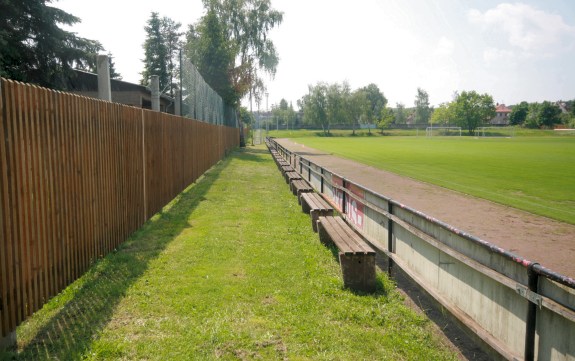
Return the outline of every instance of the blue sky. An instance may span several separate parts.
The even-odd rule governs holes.
[[[272,0],[273,7],[284,12],[284,22],[270,33],[281,57],[275,79],[267,79],[270,107],[282,98],[294,103],[307,92],[308,85],[323,81],[330,83],[348,81],[353,89],[372,83],[377,84],[392,106],[399,102],[413,107],[417,86],[426,89],[433,105],[451,100],[455,91],[472,90],[492,95],[495,101],[510,105],[522,101],[567,100],[575,97],[575,1],[563,0],[507,2],[501,1],[439,0]],[[156,11],[185,25],[196,22],[203,12],[201,0],[121,1],[100,0],[97,5],[78,0],[59,0],[55,5],[81,18],[83,22],[70,29],[79,35],[100,41],[114,55],[117,69],[127,81],[139,82],[142,66],[144,34],[143,28],[152,11]],[[264,100],[261,109],[267,107]]]

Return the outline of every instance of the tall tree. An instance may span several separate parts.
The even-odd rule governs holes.
[[[321,127],[325,135],[329,134],[329,130],[330,121],[327,115],[327,84],[323,83],[319,83],[314,86],[310,85],[308,93],[303,97],[302,102],[304,114],[304,121],[308,123],[317,125]]]
[[[272,8],[270,0],[204,0],[204,8],[215,11],[221,24],[225,24],[224,34],[234,51],[234,62],[231,67],[230,78],[239,99],[248,94],[258,100],[265,91],[265,87],[262,74],[267,74],[274,77],[279,59],[275,46],[269,36],[269,32],[283,21],[283,13]]]
[[[103,49],[99,42],[79,37],[71,32],[61,29],[59,25],[72,25],[78,23],[80,19],[60,9],[48,5],[51,0],[1,0],[0,5],[0,76],[58,89],[65,89],[66,85],[74,67],[87,68],[95,64],[96,54]]]
[[[366,122],[371,105],[366,92],[362,89],[357,89],[350,95],[347,107],[352,123],[352,134],[355,135],[356,126],[363,122]]]
[[[381,131],[381,134],[383,134],[383,130],[391,125],[395,119],[396,116],[391,108],[385,108],[383,109],[381,113],[382,113],[380,118],[377,124]]]
[[[142,77],[141,82],[142,85],[147,85],[151,76],[156,74],[159,78],[159,83],[160,91],[167,87],[169,79],[166,60],[168,55],[168,50],[163,37],[162,26],[162,22],[157,12],[152,12],[147,24],[144,28],[146,32],[146,39],[143,45],[145,54],[144,63],[144,69],[141,73]]]
[[[369,102],[369,107],[366,116],[366,121],[370,124],[376,123],[381,119],[383,111],[386,107],[388,102],[386,98],[377,85],[372,83],[362,89],[365,93]]]
[[[527,102],[523,101],[521,103],[514,106],[509,116],[510,124],[513,125],[522,125],[525,121],[526,120],[529,109],[529,105]]]
[[[476,128],[495,116],[495,107],[492,96],[485,94],[481,95],[474,91],[464,91],[459,93],[454,101],[454,112],[456,124],[467,130],[469,135],[472,135]]]
[[[415,108],[415,122],[418,124],[426,124],[429,122],[432,110],[430,106],[428,93],[424,90],[420,88],[417,88],[417,93],[416,98],[414,102]]]
[[[560,124],[561,120],[560,116],[561,114],[561,110],[557,104],[548,101],[544,101],[541,105],[539,109],[538,120],[538,124],[542,127],[549,128],[553,128],[555,124]]]
[[[294,125],[296,114],[292,106],[288,104],[286,100],[282,98],[280,102],[279,106],[272,107],[272,112],[274,119],[278,124],[285,124],[288,130],[291,122],[293,128]]]
[[[166,49],[166,56],[168,79],[167,86],[169,87],[167,93],[173,98],[178,87],[176,80],[179,74],[179,52],[183,45],[181,39],[184,34],[180,29],[182,24],[167,17],[163,17],[161,20],[161,28],[162,36]]]
[[[178,87],[176,81],[178,73],[178,60],[179,50],[182,46],[180,39],[183,34],[180,30],[181,24],[174,21],[167,17],[160,18],[158,12],[152,12],[144,28],[146,32],[146,39],[143,45],[145,56],[143,60],[144,64],[144,69],[141,73],[142,77],[141,84],[145,85],[149,83],[149,78],[153,75],[159,76],[160,91],[173,97],[175,91]]]
[[[396,103],[395,119],[395,123],[398,124],[406,124],[407,122],[407,116],[405,108],[405,105],[402,103]]]
[[[431,116],[431,124],[439,124],[446,125],[450,124],[455,121],[454,107],[454,103],[443,103],[438,106],[440,107],[435,108]]]
[[[235,55],[231,44],[226,38],[225,26],[221,22],[214,10],[210,9],[206,14],[199,22],[196,27],[190,26],[187,36],[187,41],[186,50],[189,57],[196,67],[204,79],[222,98],[226,104],[234,106],[239,104],[240,99],[239,94],[236,90],[230,76],[232,72],[234,59]]]
[[[341,84],[337,83],[330,84],[327,88],[326,99],[326,108],[327,116],[331,124],[332,123],[346,123],[350,120],[346,109],[346,103],[348,98],[350,94],[350,86],[346,81]]]

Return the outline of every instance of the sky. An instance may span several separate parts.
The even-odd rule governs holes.
[[[347,81],[354,90],[375,82],[393,108],[399,103],[412,108],[419,87],[428,92],[431,105],[452,101],[456,91],[471,90],[491,95],[496,103],[511,105],[524,101],[537,102],[575,99],[575,2],[571,0],[527,0],[516,2],[483,0],[272,0],[272,7],[284,13],[283,23],[269,33],[281,58],[274,78],[265,76],[269,97],[260,104],[260,110],[269,109],[283,98],[296,107],[296,101],[308,92],[308,87],[319,82],[336,83]],[[204,13],[202,0],[137,0],[87,2],[83,0],[54,0],[52,4],[80,18],[81,22],[68,29],[83,37],[100,41],[106,50],[112,53],[116,68],[125,81],[139,83],[143,66],[144,27],[152,11],[181,23],[183,29],[197,22]]]

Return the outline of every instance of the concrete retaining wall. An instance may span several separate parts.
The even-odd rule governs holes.
[[[506,359],[575,360],[575,280],[554,273],[548,270],[539,271],[538,265],[488,243],[379,194],[347,180],[272,142],[314,188],[336,207],[345,219],[375,247],[387,256],[390,263],[398,266],[496,352]]]

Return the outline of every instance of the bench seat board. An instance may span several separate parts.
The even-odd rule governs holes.
[[[375,254],[375,251],[366,243],[339,217],[331,217],[327,216],[319,219],[326,231],[330,236],[331,239],[342,253],[348,255],[360,253],[365,254]]]
[[[285,172],[285,176],[286,182],[287,183],[289,184],[291,181],[295,180],[302,179],[300,175],[296,172]]]
[[[297,180],[293,180],[290,184],[291,190],[294,195],[298,196],[298,202],[299,200],[300,193],[313,192],[313,187],[310,186],[305,180],[301,179]]]

